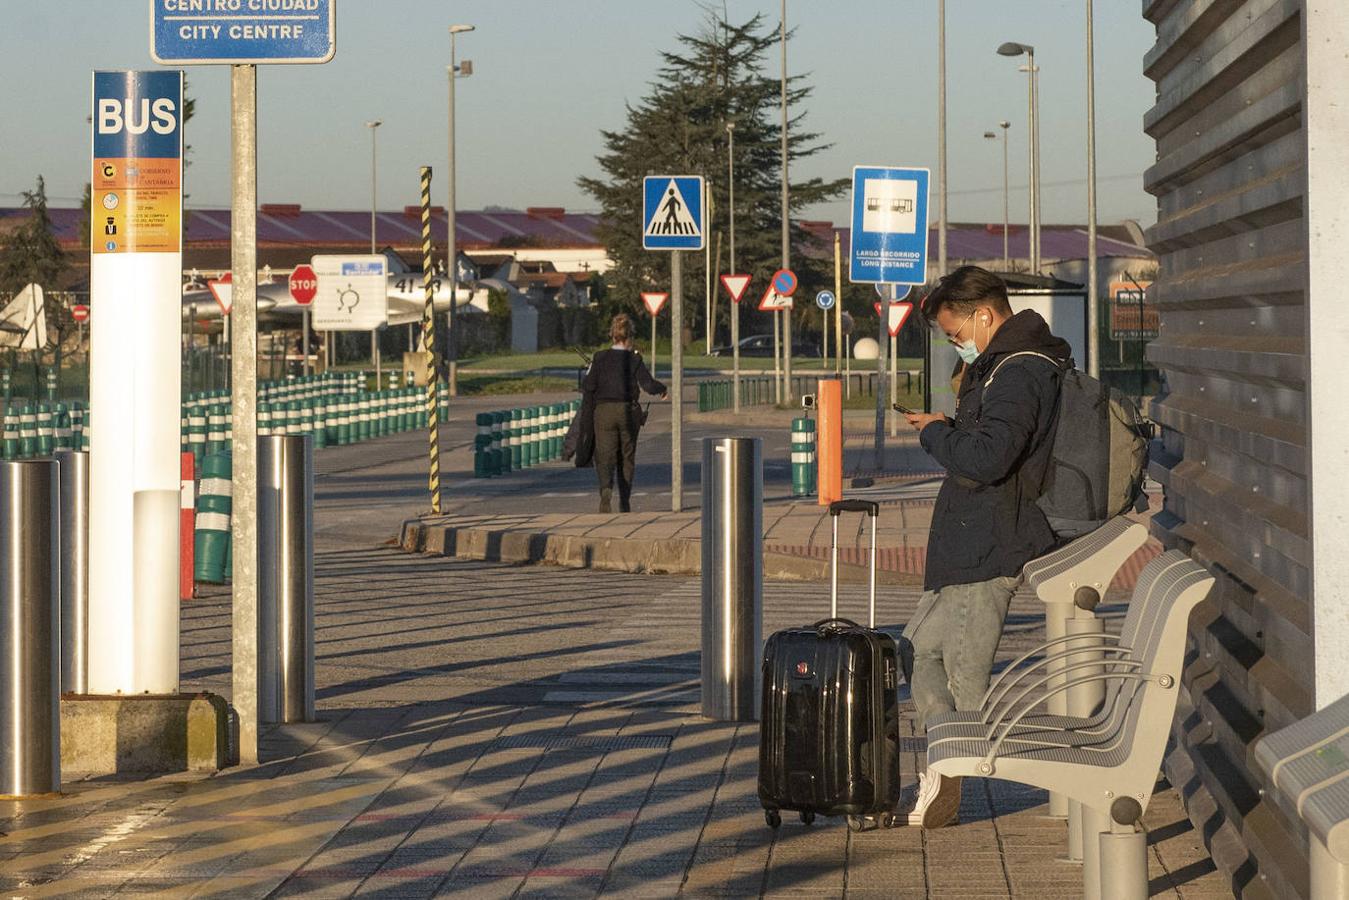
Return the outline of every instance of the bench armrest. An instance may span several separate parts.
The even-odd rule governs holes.
[[[1098,636],[1103,642],[1112,641],[1117,643],[1119,639],[1118,635],[1102,633],[1098,635],[1068,635],[1047,641],[1027,651],[1012,661],[991,683],[980,704],[981,709],[985,708],[992,693],[1014,670],[1035,655],[1055,646],[1061,645],[1070,641],[1078,641]],[[1081,652],[1094,648],[1076,648],[1073,653]]]
[[[1029,705],[1004,725],[1001,732],[995,739],[977,768],[980,774],[986,777],[992,776],[996,770],[995,761],[1002,744],[1025,716],[1045,702],[1049,697],[1085,683],[1117,681],[1133,681],[1144,682],[1155,681],[1164,688],[1169,688],[1174,682],[1171,675],[1139,672],[1118,672],[1084,677],[1054,688],[1047,692],[1034,703]]]
[[[989,712],[996,708],[1021,681],[1031,674],[1049,664],[1084,653],[1100,653],[1106,655],[1126,656],[1132,652],[1130,648],[1121,645],[1116,647],[1102,646],[1077,647],[1050,654],[1018,671],[998,692],[997,697],[989,697],[994,692],[991,687],[979,709]],[[1094,661],[1099,665],[1115,661],[1110,659]],[[1049,674],[1050,678],[1060,674],[1062,670],[1057,670]],[[1068,638],[1078,640],[1087,637],[1079,635]]]

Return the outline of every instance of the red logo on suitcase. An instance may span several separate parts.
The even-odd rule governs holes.
[[[808,676],[810,673],[810,667],[807,661],[800,661],[796,667],[796,673],[800,676]]]

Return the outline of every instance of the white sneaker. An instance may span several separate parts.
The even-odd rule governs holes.
[[[932,829],[958,824],[962,779],[924,772],[919,775],[918,785],[909,787],[902,793],[898,809],[898,817],[907,819],[907,824]]]

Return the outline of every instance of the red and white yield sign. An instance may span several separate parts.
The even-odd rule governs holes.
[[[208,281],[208,287],[224,315],[229,315],[232,307],[232,277],[230,272],[225,272],[219,279]]]
[[[650,315],[654,317],[659,314],[669,295],[667,292],[642,292],[641,297],[644,304]]]
[[[732,301],[738,303],[743,296],[751,280],[751,276],[747,274],[721,274],[720,279],[722,284],[731,296]]]
[[[302,306],[308,306],[316,296],[317,288],[317,275],[311,266],[307,264],[301,264],[294,269],[288,280],[289,291],[293,299]]]
[[[83,323],[89,320],[89,306],[82,304],[76,304],[71,307],[72,318],[78,323]]]
[[[887,316],[887,330],[891,337],[897,336],[911,313],[914,305],[910,302],[892,302],[888,305]],[[880,314],[881,306],[880,302],[872,304],[878,315]]]

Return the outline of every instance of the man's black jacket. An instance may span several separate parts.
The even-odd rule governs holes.
[[[1041,316],[1027,309],[1007,320],[995,333],[986,350],[967,368],[958,397],[954,422],[935,422],[922,429],[920,443],[948,472],[934,507],[926,560],[925,589],[936,590],[949,585],[985,581],[1000,576],[1016,576],[1027,562],[1053,548],[1056,542],[1046,518],[1036,504],[1048,466],[1062,374],[1072,355],[1068,343],[1052,334]],[[1001,359],[1020,351],[1035,351],[1064,362],[1062,367],[1035,356],[1018,357],[1000,368],[987,391],[984,386]]]

